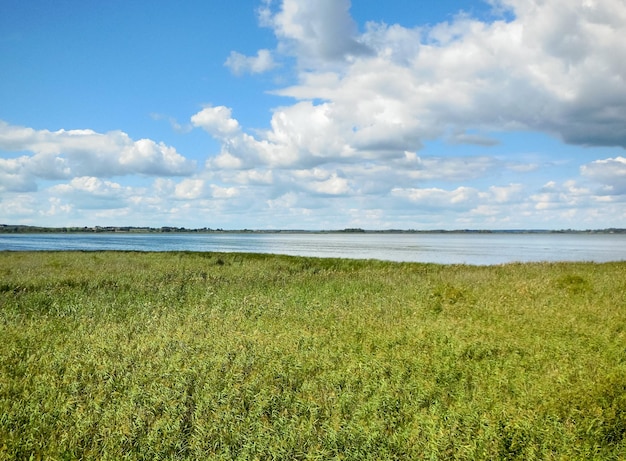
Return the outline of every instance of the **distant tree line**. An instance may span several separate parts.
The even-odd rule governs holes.
[[[212,229],[207,227],[203,228],[187,229],[183,227],[177,227],[165,226],[157,228],[151,227],[120,226],[68,227],[50,227],[19,225],[10,225],[0,224],[0,233],[154,233],[177,232],[181,233],[186,232],[222,232],[222,229]]]
[[[212,229],[208,227],[198,228],[191,228],[167,226],[157,227],[120,226],[66,227],[50,227],[23,225],[14,225],[0,224],[0,234],[17,233],[225,233],[314,233],[590,233],[621,234],[626,233],[626,228],[613,228],[578,230],[571,229],[555,230],[529,229],[496,230],[468,229],[446,230],[442,229],[428,230],[416,230],[412,229],[406,230],[397,229],[377,230],[365,230],[361,228],[347,228],[340,230],[332,230],[318,231],[285,229],[281,230],[259,230],[241,229],[225,230],[221,228]]]

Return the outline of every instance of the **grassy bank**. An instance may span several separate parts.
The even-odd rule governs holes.
[[[448,266],[234,254],[97,252],[5,253],[0,253],[0,459],[532,459],[624,459],[626,455],[626,263],[517,264],[488,267]]]

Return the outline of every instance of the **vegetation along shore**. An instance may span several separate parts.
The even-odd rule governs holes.
[[[436,234],[445,233],[564,233],[622,234],[626,232],[626,228],[585,229],[562,229],[558,230],[540,229],[509,229],[505,230],[473,229],[432,229],[428,230],[400,229],[367,230],[359,228],[351,228],[328,230],[282,229],[230,229],[226,230],[221,228],[190,228],[168,226],[156,227],[116,226],[50,227],[0,224],[0,234],[67,233],[71,234],[82,233],[136,233],[140,234],[153,233],[286,233],[372,233],[379,234],[384,233]]]
[[[477,266],[400,263],[247,254],[104,252],[0,252],[0,460],[17,459],[286,459],[527,459],[624,459],[626,455],[626,263],[543,263]]]

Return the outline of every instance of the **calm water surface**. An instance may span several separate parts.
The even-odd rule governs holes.
[[[481,265],[536,261],[587,261],[602,262],[626,260],[626,234],[324,234],[310,233],[294,234],[284,233],[270,234],[248,233],[202,234],[98,234],[0,234],[0,250],[24,251],[29,250],[88,250],[186,251],[269,253],[306,256],[388,260],[407,262],[428,262],[448,264],[466,264]]]

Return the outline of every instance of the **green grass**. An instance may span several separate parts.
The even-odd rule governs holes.
[[[626,263],[545,263],[479,267],[215,253],[51,252],[1,252],[0,257],[0,459],[47,459],[183,459],[372,459],[590,459],[626,459]]]

